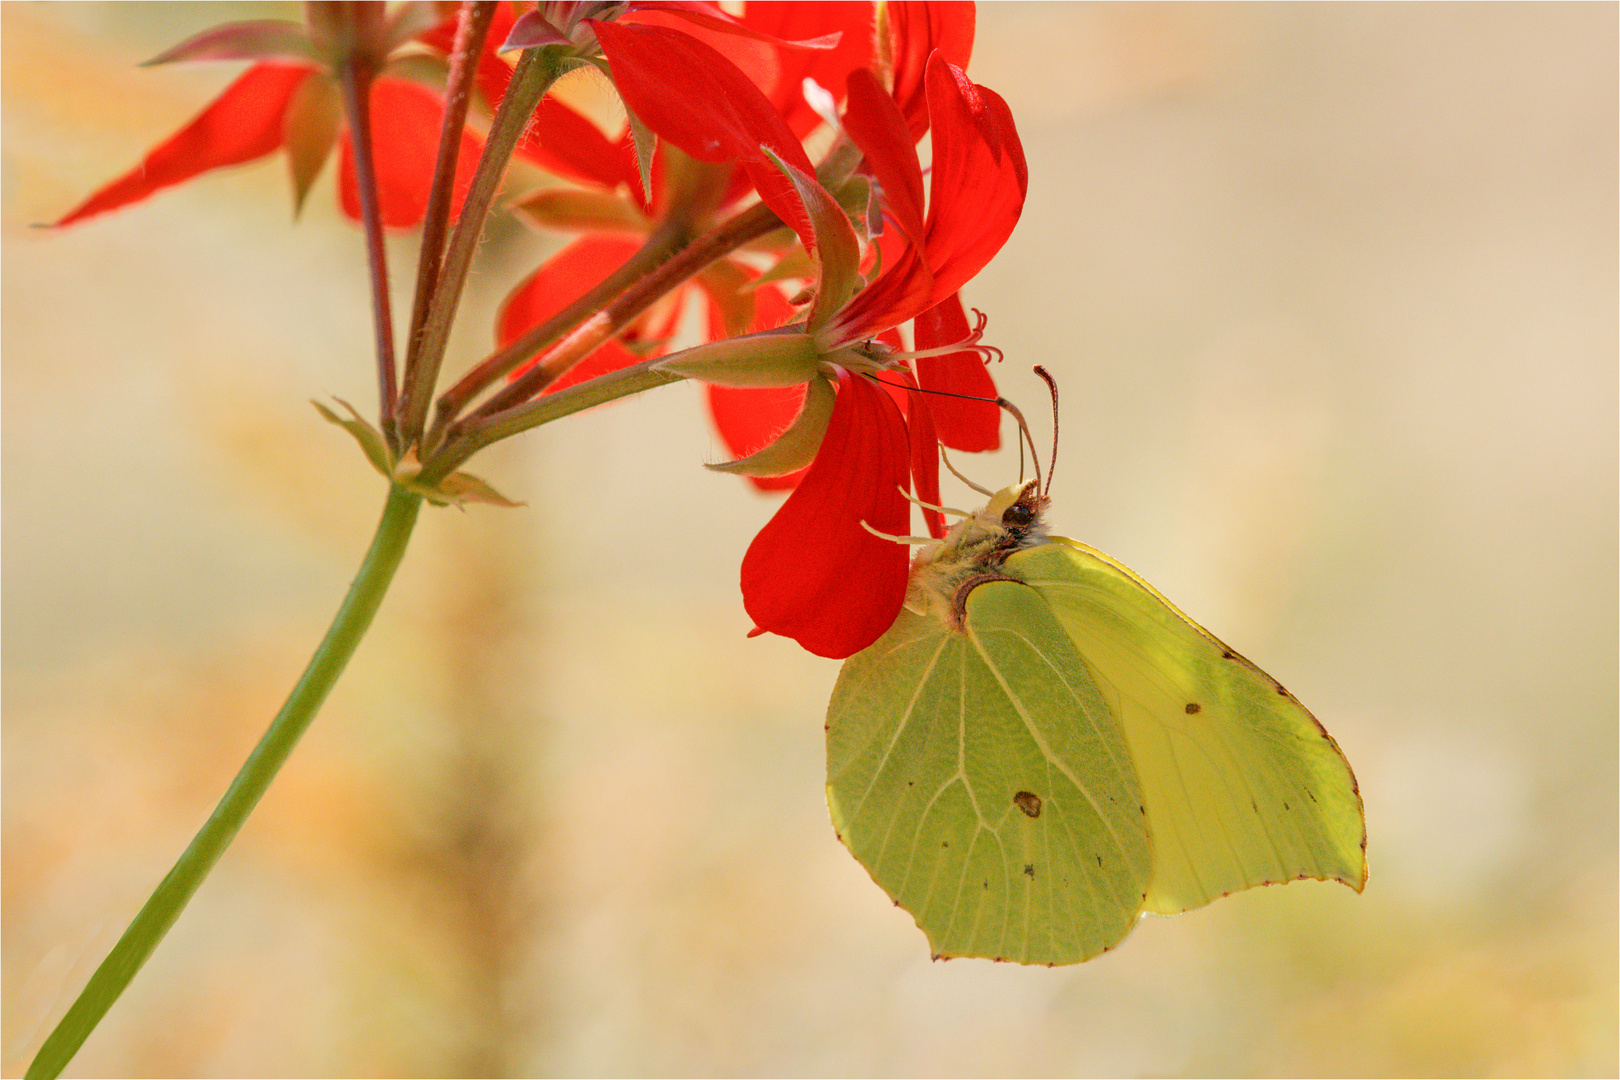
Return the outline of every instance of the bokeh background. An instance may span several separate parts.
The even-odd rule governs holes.
[[[775,637],[749,640],[735,580],[742,551],[775,504],[698,466],[723,455],[694,387],[670,387],[497,447],[476,468],[526,508],[428,512],[369,642],[236,845],[71,1070],[82,1075],[916,1074],[1615,1075],[1616,1051],[1616,8],[1611,4],[1166,6],[985,4],[972,74],[1010,100],[1031,162],[1030,200],[1018,233],[966,293],[1007,355],[999,383],[1044,428],[1044,392],[1027,367],[1047,364],[1065,392],[1054,524],[1120,558],[1288,685],[1326,723],[1354,764],[1366,800],[1372,879],[1364,895],[1317,882],[1254,891],[1174,919],[1149,918],[1117,952],[1070,970],[928,960],[925,939],[836,842],[823,803],[822,715],[838,667]],[[359,235],[337,218],[328,174],[294,225],[281,162],[224,172],[59,235],[39,229],[187,119],[233,75],[234,65],[138,70],[135,63],[222,18],[298,17],[291,5],[4,4],[4,1007],[0,1070],[15,1076],[212,805],[302,666],[356,565],[381,502],[378,478],[307,398],[373,399]],[[500,295],[556,241],[509,226],[490,233],[453,356],[482,356]],[[990,487],[1017,476],[1006,456],[960,462]]]

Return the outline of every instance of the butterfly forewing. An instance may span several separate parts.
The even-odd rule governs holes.
[[[1035,591],[1016,582],[994,582],[971,590],[963,630],[951,629],[938,619],[904,612],[883,639],[845,663],[828,714],[829,803],[839,835],[882,887],[915,918],[940,956],[978,956],[1040,964],[1077,963],[1111,947],[1128,934],[1142,908],[1151,873],[1141,794],[1122,733],[1067,633]]]
[[[1360,796],[1347,761],[1317,720],[1275,681],[1185,617],[1132,572],[1102,554],[1070,541],[1054,541],[1010,556],[1006,567],[1041,595],[1091,669],[1110,711],[1119,718],[1143,792],[1153,850],[1153,877],[1146,908],[1165,914],[1187,910],[1239,889],[1303,877],[1339,880],[1359,890],[1365,882],[1365,835]]]

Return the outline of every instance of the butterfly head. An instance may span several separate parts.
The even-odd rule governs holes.
[[[1036,480],[1007,487],[993,496],[988,504],[953,527],[940,544],[920,550],[913,562],[906,605],[918,613],[931,611],[955,626],[960,623],[962,598],[958,594],[966,582],[1007,576],[1000,566],[1011,553],[1045,542],[1047,530],[1043,514],[1049,501]]]
[[[1041,542],[1045,536],[1044,513],[1050,502],[1049,497],[1043,493],[1038,479],[1009,487],[996,494],[981,513],[985,517],[997,521],[1007,535],[999,546],[1006,546],[1006,553]]]

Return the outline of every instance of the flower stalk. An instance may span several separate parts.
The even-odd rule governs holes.
[[[446,86],[445,115],[426,212],[419,256],[415,294],[408,338],[406,362],[408,372],[415,369],[423,329],[439,278],[449,226],[461,132],[465,125],[479,55],[484,46],[497,6],[496,0],[463,0],[454,40]]]
[[[497,111],[463,207],[446,249],[441,269],[433,287],[404,387],[401,414],[402,441],[407,445],[420,439],[448,341],[450,330],[485,222],[507,164],[530,117],[548,88],[568,66],[565,55],[555,46],[524,50]]]
[[[370,59],[351,47],[341,62],[339,78],[353,145],[356,175],[371,288],[381,430],[397,450],[393,437],[395,403],[397,398],[395,345],[388,283],[386,249],[379,202],[370,112],[370,92],[375,73]]]
[[[286,701],[204,825],[150,897],[42,1047],[26,1074],[29,1080],[48,1080],[58,1076],[159,944],[258,803],[319,710],[364,637],[403,558],[422,501],[419,495],[392,487],[368,551],[330,627]]]

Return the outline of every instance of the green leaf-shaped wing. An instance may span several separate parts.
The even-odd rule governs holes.
[[[839,837],[892,898],[914,916],[938,956],[976,956],[1035,964],[1079,963],[1110,948],[1128,935],[1142,909],[1152,872],[1142,799],[1122,732],[1069,636],[1036,590],[1015,582],[991,582],[971,590],[962,631],[935,618],[904,612],[883,639],[845,662],[828,713],[828,798]]]
[[[1190,620],[1129,569],[1085,545],[1057,538],[1007,558],[1005,569],[1040,593],[1092,671],[1110,712],[1122,726],[1145,802],[1153,852],[1153,874],[1146,909],[1159,913],[1179,913],[1240,889],[1299,878],[1335,879],[1360,891],[1366,880],[1365,833],[1361,798],[1348,762],[1319,722],[1279,683]]]

